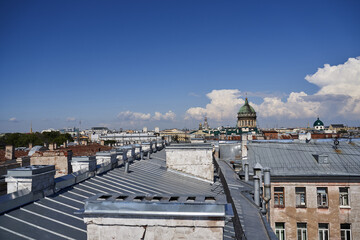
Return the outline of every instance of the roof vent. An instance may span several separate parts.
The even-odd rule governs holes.
[[[322,153],[320,154],[313,154],[313,156],[318,163],[319,164],[329,164],[329,159],[327,154]]]

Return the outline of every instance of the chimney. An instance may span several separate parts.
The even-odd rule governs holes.
[[[247,162],[244,163],[245,173],[245,181],[248,182],[249,180],[249,163]]]
[[[30,164],[30,156],[22,156],[24,157],[20,157],[16,159],[16,162],[22,167],[29,166]]]
[[[83,171],[87,171],[92,172],[96,170],[96,160],[95,156],[81,156],[77,157],[72,157],[71,163],[73,172]]]
[[[35,194],[39,194],[47,196],[53,193],[54,184],[55,166],[53,165],[33,165],[29,166],[23,167],[8,170],[5,180],[7,183],[7,194],[11,193],[26,189],[27,189]]]
[[[96,153],[96,164],[101,164],[106,165],[111,164],[113,169],[115,167],[118,165],[117,157],[117,153],[113,151],[101,151]]]
[[[247,159],[248,154],[247,153],[247,134],[242,134],[241,147],[242,160],[243,159]]]
[[[108,194],[98,194],[86,200],[83,213],[84,221],[87,226],[87,239],[97,240],[98,239],[157,239],[161,240],[174,239],[223,239],[225,221],[228,211],[232,208],[226,202],[225,197],[215,196],[188,196],[130,195],[126,195],[119,193],[110,193]]]
[[[156,139],[154,142],[153,140],[153,152],[156,153],[158,149],[157,143]]]
[[[6,159],[11,160],[15,158],[15,149],[13,145],[6,145],[5,153],[5,157]]]
[[[52,151],[56,150],[57,148],[57,144],[55,143],[50,143],[49,146],[49,150]]]
[[[214,168],[213,161],[212,148],[211,144],[203,144],[195,145],[185,144],[183,145],[174,145],[170,146],[165,149],[166,157],[166,165],[169,170],[177,172],[185,173],[209,182],[214,182]]]

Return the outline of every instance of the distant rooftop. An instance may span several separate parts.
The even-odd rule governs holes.
[[[264,167],[271,167],[271,176],[344,176],[360,176],[360,150],[358,142],[341,141],[336,150],[333,141],[320,141],[307,143],[285,142],[274,141],[272,142],[253,142],[248,144],[248,158],[250,169],[252,169],[256,163],[260,163]],[[318,159],[318,155],[328,159],[326,163],[319,163]]]

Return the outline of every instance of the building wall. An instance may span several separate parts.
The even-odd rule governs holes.
[[[330,239],[340,239],[340,224],[345,223],[350,223],[351,227],[352,239],[360,239],[360,204],[359,200],[360,194],[360,183],[290,183],[283,182],[279,183],[272,183],[272,198],[270,202],[270,211],[271,225],[275,232],[275,222],[281,222],[285,223],[285,227],[286,239],[297,239],[297,223],[307,223],[307,227],[308,239],[318,239],[318,223],[329,223],[329,229]],[[285,195],[285,208],[274,208],[274,187],[284,187]],[[317,187],[327,187],[328,193],[328,208],[318,208],[317,203]],[[296,208],[296,200],[295,187],[306,187],[306,208]],[[350,208],[340,207],[339,196],[339,187],[349,187]]]

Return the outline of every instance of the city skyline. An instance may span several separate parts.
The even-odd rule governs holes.
[[[236,125],[236,115],[246,96],[257,112],[259,126],[263,128],[278,127],[304,127],[314,122],[319,115],[324,124],[343,123],[350,126],[360,126],[360,21],[358,1],[334,1],[320,2],[304,1],[296,3],[283,2],[271,3],[265,1],[254,3],[244,2],[190,1],[172,2],[166,1],[108,2],[86,1],[2,1],[0,5],[0,75],[2,90],[0,97],[0,132],[28,132],[32,121],[33,131],[39,131],[49,128],[80,127],[84,129],[96,126],[104,126],[114,129],[171,128],[196,128],[206,115],[211,127]]]

